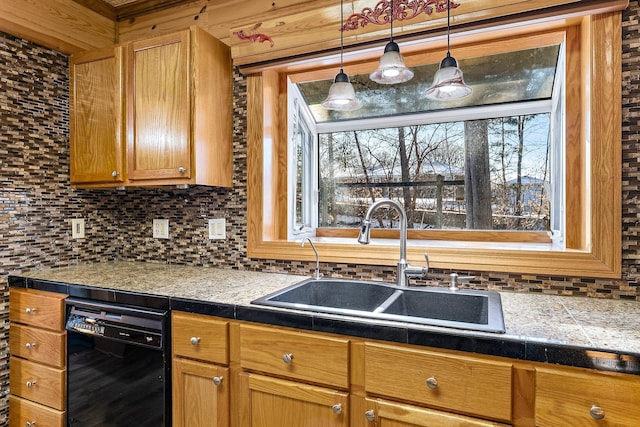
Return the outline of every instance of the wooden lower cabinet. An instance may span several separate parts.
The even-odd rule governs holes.
[[[10,288],[10,319],[9,346],[10,350],[9,369],[10,384],[9,425],[13,427],[61,427],[66,425],[66,399],[67,395],[66,374],[66,331],[64,331],[64,300],[67,295],[24,288]]]
[[[180,358],[173,358],[172,386],[173,408],[173,427],[229,427],[229,405],[230,393],[228,368],[206,363]]]
[[[411,345],[400,344],[223,319],[185,313],[173,313],[173,426],[274,427],[543,427],[640,427],[640,376],[619,374]],[[214,380],[217,376],[222,380],[217,386]]]
[[[433,410],[421,407],[404,404],[378,399],[367,399],[367,406],[369,409],[363,414],[363,418],[366,422],[361,425],[365,426],[386,427],[430,427],[434,426],[443,427],[488,427],[505,426],[505,425],[455,414]]]
[[[246,388],[244,396],[248,405],[247,412],[248,418],[245,425],[253,427],[280,427],[284,426],[327,427],[345,427],[349,425],[348,404],[348,393],[327,388],[293,381],[278,379],[256,374],[244,374],[243,383]]]

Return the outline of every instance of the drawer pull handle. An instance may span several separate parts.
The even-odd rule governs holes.
[[[213,382],[215,386],[220,386],[223,380],[223,376],[215,376],[217,377],[213,377]]]
[[[291,363],[293,358],[293,354],[291,353],[287,353],[282,356],[282,360],[283,360],[285,364],[289,364]]]
[[[35,427],[36,425],[36,421],[27,421],[26,423],[26,427]]]
[[[367,410],[364,415],[366,420],[370,422],[374,422],[375,420],[375,413],[373,409],[369,409],[371,410]]]
[[[186,172],[186,168],[185,168],[181,166],[181,167],[178,168],[178,172],[181,174],[184,174]]]
[[[594,405],[590,408],[590,414],[592,418],[596,420],[600,420],[605,418],[605,413],[604,409],[598,406]]]
[[[36,312],[36,308],[32,308],[28,307],[25,310],[26,314],[32,314]]]
[[[26,343],[25,346],[27,350],[30,350],[35,348],[36,347],[36,343]]]
[[[338,415],[342,414],[342,404],[335,404],[332,406],[332,410],[334,414]]]
[[[426,381],[426,383],[429,389],[433,389],[431,390],[437,389],[438,385],[438,382],[436,378],[434,377],[429,377]]]
[[[116,177],[120,174],[115,170],[114,169],[111,173],[111,176],[115,178]]]
[[[36,380],[26,381],[26,386],[27,388],[31,388],[31,387],[36,385]]]
[[[200,341],[200,337],[191,337],[190,339],[190,343],[194,346],[198,345]]]

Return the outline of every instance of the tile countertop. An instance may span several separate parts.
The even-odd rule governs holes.
[[[251,305],[252,300],[308,278],[304,276],[200,267],[134,262],[106,262],[16,274],[9,279],[12,286],[24,286],[26,277],[28,287],[64,292],[67,284],[72,295],[74,291],[92,289],[98,291],[148,295],[166,298],[172,309],[185,310],[245,320],[400,342],[503,356],[529,360],[640,374],[640,302],[557,296],[523,293],[501,293],[506,334],[498,334],[384,321],[375,321],[337,315],[304,312]]]

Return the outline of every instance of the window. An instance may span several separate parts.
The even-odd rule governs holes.
[[[553,228],[557,237],[562,235],[562,223],[550,214],[561,209],[561,199],[550,199],[550,194],[563,194],[562,162],[551,162],[551,154],[564,147],[563,132],[554,131],[550,118],[553,105],[562,105],[564,68],[562,43],[469,58],[458,61],[473,89],[472,96],[451,102],[430,101],[423,96],[439,64],[427,64],[414,67],[415,79],[402,84],[392,85],[375,84],[365,73],[350,77],[364,108],[348,113],[323,109],[320,105],[333,79],[319,80],[290,84],[289,92],[297,94],[295,108],[289,108],[289,128],[296,135],[299,128],[308,128],[307,120],[312,116],[318,131],[313,161],[308,161],[304,174],[316,169],[318,187],[307,187],[306,193],[291,192],[290,197],[298,203],[301,196],[305,206],[317,206],[316,221],[309,225],[321,236],[325,228],[357,228],[368,208],[377,198],[390,198],[400,202],[407,212],[409,228],[419,230],[486,230],[539,232],[537,236],[523,232],[511,239],[550,241],[547,231]],[[372,226],[382,228],[395,226],[381,210]],[[289,156],[290,171],[301,165],[299,157]],[[300,229],[299,221],[289,223],[294,235]],[[426,233],[412,233],[412,238],[430,238]],[[301,119],[300,108],[306,109],[305,119]],[[298,146],[298,138],[292,138],[290,144]],[[478,239],[473,233],[468,233],[467,239]],[[552,122],[560,129],[563,122]]]
[[[292,87],[289,92],[290,96],[288,106],[290,127],[289,132],[289,157],[290,161],[289,170],[289,195],[290,199],[289,208],[289,238],[300,238],[313,233],[317,223],[317,191],[318,173],[316,157],[317,143],[315,125],[303,103],[303,99],[296,87]]]
[[[535,97],[521,103],[537,106],[534,110],[481,118],[490,119],[544,116],[549,125],[548,140],[563,139],[566,145],[550,143],[543,164],[549,169],[545,181],[565,181],[566,195],[559,191],[546,191],[549,204],[545,228],[564,229],[565,247],[552,246],[546,231],[523,231],[502,233],[495,230],[413,229],[407,255],[410,262],[421,263],[423,251],[429,251],[432,267],[443,268],[604,277],[618,277],[620,273],[620,166],[621,102],[620,77],[621,67],[620,14],[616,12],[568,21],[550,22],[543,31],[534,26],[528,33],[525,26],[495,32],[495,39],[475,34],[460,38],[452,50],[459,61],[486,55],[564,44],[566,50],[564,81],[551,87],[566,92],[566,102],[556,94],[545,101]],[[287,174],[287,128],[282,109],[282,95],[287,93],[287,79],[294,83],[332,78],[336,71],[335,66],[312,67],[303,61],[298,64],[271,68],[248,78],[249,108],[249,215],[249,256],[282,259],[310,259],[291,238],[288,232],[287,183],[281,179]],[[364,247],[354,242],[358,231],[353,228],[320,227],[318,231],[320,257],[325,261],[394,265],[397,260],[397,230],[379,230],[372,245]],[[436,63],[442,57],[442,50],[406,49],[402,48],[409,65]],[[330,137],[338,139],[341,131],[353,133],[353,129],[323,129],[324,124],[316,119],[319,142]],[[447,112],[439,111],[443,118],[418,124],[450,126],[452,133],[463,119],[446,117]],[[362,61],[344,67],[349,76],[365,74],[375,66]],[[326,224],[331,215],[318,205],[318,225]],[[383,127],[392,129],[404,128],[406,132],[417,123],[392,123]],[[442,199],[443,206],[461,195],[453,193]],[[369,120],[378,121],[378,126],[367,126],[368,130],[380,128],[383,115]],[[611,71],[592,78],[593,69]],[[325,176],[331,172],[320,166],[318,176]],[[377,61],[377,51],[368,60]],[[564,171],[553,162],[565,165]]]

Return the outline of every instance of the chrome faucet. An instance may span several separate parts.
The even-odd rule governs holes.
[[[382,206],[392,207],[398,211],[400,219],[400,256],[397,265],[397,286],[407,286],[407,278],[424,277],[428,273],[429,265],[427,253],[425,253],[426,267],[418,267],[409,265],[406,260],[407,221],[406,213],[402,205],[390,199],[380,199],[372,204],[369,208],[366,214],[361,227],[358,242],[362,244],[370,244],[370,232],[371,218],[374,211]]]
[[[310,244],[315,254],[315,263],[316,261],[314,279],[319,280],[322,276],[319,271],[319,256],[314,244],[312,241],[309,237],[306,237],[302,240],[301,247],[305,247],[305,243],[307,240]]]

